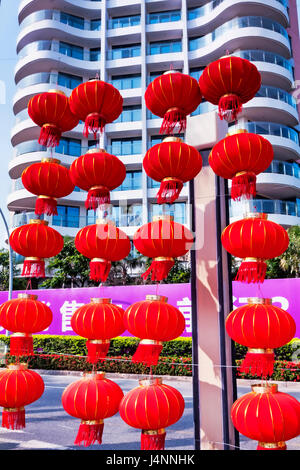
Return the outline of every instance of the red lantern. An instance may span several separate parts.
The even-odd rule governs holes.
[[[175,307],[167,303],[167,298],[163,296],[151,295],[147,295],[146,300],[137,302],[130,306],[125,312],[124,318],[125,328],[133,335],[142,339],[132,359],[132,362],[141,362],[148,366],[157,365],[159,356],[163,347],[163,342],[170,341],[179,337],[185,329],[185,319],[182,313]]]
[[[32,164],[23,171],[22,176],[22,182],[25,188],[30,192],[38,196],[36,203],[35,212],[38,215],[46,214],[47,215],[57,215],[57,199],[60,198],[65,197],[74,191],[74,185],[70,178],[69,170],[60,164],[60,160],[49,158],[44,158],[41,162]]]
[[[186,117],[192,113],[199,105],[202,99],[200,89],[196,79],[188,75],[171,70],[154,79],[148,86],[145,93],[145,102],[148,109],[155,115],[163,118],[163,122],[160,131],[162,133],[172,134],[176,126],[179,126],[178,133],[183,132],[186,127]]]
[[[200,90],[204,98],[212,104],[218,105],[219,109],[219,116],[221,120],[224,119],[229,122],[237,120],[237,115],[241,112],[242,106],[253,98],[261,87],[261,76],[256,66],[249,61],[240,57],[230,56],[226,56],[209,64],[204,70],[199,79]]]
[[[50,90],[47,92],[41,93],[34,96],[30,99],[28,106],[28,113],[33,122],[39,126],[41,130],[38,142],[43,146],[52,147],[58,146],[62,133],[69,131],[78,125],[79,120],[70,110],[68,97],[61,90]]]
[[[3,303],[0,307],[0,325],[7,330],[15,333],[10,336],[10,355],[33,355],[33,341],[32,334],[43,331],[50,326],[53,316],[50,308],[42,302],[37,300],[38,295],[26,294],[18,294],[18,299],[13,299]]]
[[[44,391],[44,382],[39,374],[32,370],[28,370],[26,364],[10,364],[8,367],[0,371],[0,406],[4,407],[2,418],[2,427],[9,429],[20,429],[25,428],[25,411],[24,407],[32,403],[40,398]]]
[[[101,445],[102,439],[104,424],[104,419],[108,418],[114,415],[118,412],[120,402],[123,397],[123,393],[120,387],[114,382],[105,378],[104,372],[86,372],[83,378],[67,386],[62,395],[62,405],[66,412],[73,417],[81,419],[81,423],[74,444],[88,446],[93,445],[96,441]]]
[[[90,80],[89,82],[83,83],[78,86],[73,90],[69,99],[71,110],[80,120],[85,122],[84,137],[88,137],[90,131],[94,134],[94,139],[96,139],[98,131],[102,132],[106,124],[110,123],[117,119],[123,110],[123,99],[119,91],[112,85],[100,80]]]
[[[192,247],[194,240],[193,234],[184,226],[173,221],[171,217],[167,216],[158,216],[153,219],[153,222],[146,224],[139,228],[134,235],[133,242],[136,249],[143,255],[153,259],[152,263],[145,273],[141,275],[145,280],[152,273],[151,280],[160,281],[166,278],[168,274],[175,262],[174,258],[184,256]]]
[[[164,450],[166,433],[165,428],[170,426],[179,421],[183,414],[185,405],[183,397],[178,390],[168,385],[163,384],[161,379],[156,378],[139,380],[139,386],[127,393],[121,401],[119,410],[121,418],[130,426],[135,428],[142,429],[141,440],[141,450]]]
[[[240,368],[240,372],[249,373],[254,376],[260,376],[264,378],[273,374],[274,358],[274,353],[273,349],[283,346],[292,340],[296,331],[296,325],[294,320],[289,313],[280,308],[272,305],[272,299],[252,298],[248,298],[248,305],[241,306],[230,313],[226,320],[226,329],[228,334],[235,342],[248,347],[248,351],[244,360]]]
[[[266,170],[272,162],[274,154],[272,146],[268,140],[261,136],[242,130],[233,135],[229,135],[214,146],[209,156],[209,163],[214,172],[218,175],[226,179],[232,179],[231,196],[232,200],[239,200],[243,195],[248,198],[256,196],[256,175]]]
[[[143,167],[148,176],[154,180],[161,182],[160,188],[157,194],[157,201],[159,204],[172,203],[177,199],[182,189],[184,183],[195,178],[202,168],[202,159],[200,153],[193,147],[184,143],[180,138],[172,137],[168,137],[162,143],[155,145],[147,151],[143,161]]]
[[[87,344],[88,354],[87,362],[96,363],[101,359],[105,358],[110,345],[110,339],[121,335],[125,330],[123,319],[124,314],[124,310],[118,306],[111,303],[111,299],[103,298],[92,298],[90,303],[82,306],[76,310],[71,319],[71,327],[77,334],[85,338],[88,338]]]
[[[223,246],[230,254],[243,260],[235,280],[243,282],[253,283],[260,283],[264,281],[267,267],[265,260],[280,256],[288,248],[289,242],[289,238],[286,230],[278,224],[267,220],[267,214],[255,213],[257,214],[249,214],[246,218],[232,223],[224,229],[221,238]]]
[[[17,253],[25,257],[25,260],[23,266],[22,276],[29,277],[45,277],[45,265],[44,258],[49,258],[57,255],[62,250],[64,243],[63,237],[61,236],[59,232],[48,226],[48,222],[38,219],[31,219],[30,223],[17,228],[12,232],[9,238],[9,242],[12,249]]]
[[[257,450],[286,450],[286,441],[297,437],[300,433],[300,404],[296,398],[285,393],[279,392],[277,384],[256,384],[251,387],[252,391],[239,398],[233,405],[231,411],[231,417],[233,424],[239,432],[250,439],[258,441],[258,445]]]
[[[111,262],[120,260],[125,258],[129,255],[131,248],[130,240],[127,235],[110,221],[102,221],[98,220],[95,224],[85,227],[78,232],[75,238],[75,248],[84,256],[91,259],[90,266],[90,279],[100,282],[105,282],[109,274],[111,267]]]
[[[110,204],[110,191],[111,191],[121,185],[126,176],[126,167],[117,157],[108,153],[102,149],[93,149],[88,151],[85,155],[81,156],[74,161],[70,168],[70,175],[74,184],[84,190],[88,191],[88,194],[85,205],[87,209],[92,209],[96,210],[101,204]]]

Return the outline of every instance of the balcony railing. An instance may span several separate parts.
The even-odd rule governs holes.
[[[269,214],[289,216],[300,217],[300,198],[295,201],[282,200],[264,199],[255,199],[249,203],[251,207],[251,212],[256,212]],[[235,203],[231,203],[230,212],[230,217],[241,217],[241,206]]]
[[[96,19],[88,20],[84,18],[72,15],[56,10],[41,10],[27,16],[20,24],[20,29],[22,30],[28,26],[33,25],[39,21],[48,20],[53,20],[80,30],[86,30],[91,31],[100,30],[101,26],[101,19]]]
[[[220,37],[226,34],[232,30],[241,29],[251,27],[261,28],[273,31],[278,33],[285,37],[288,41],[290,39],[286,30],[282,25],[277,22],[265,17],[257,16],[246,16],[232,19],[208,34],[197,38],[193,38],[189,40],[189,50],[193,51],[201,48],[207,46]]]
[[[236,126],[231,126],[230,131],[237,129],[241,127],[244,128],[250,132],[261,135],[267,135],[286,138],[294,142],[299,146],[299,136],[298,132],[294,129],[284,125],[276,123],[268,122],[259,121],[255,122],[249,122]]]
[[[194,8],[190,8],[188,11],[188,20],[192,20],[201,17],[205,16],[210,12],[212,11],[225,1],[226,0],[214,0],[210,2],[203,6],[198,7]],[[288,7],[288,1],[286,0],[276,0],[286,8]]]

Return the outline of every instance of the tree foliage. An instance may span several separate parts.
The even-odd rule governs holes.
[[[9,289],[9,251],[6,249],[2,249],[0,252],[0,290],[5,291]],[[21,290],[25,288],[27,283],[26,279],[18,277],[20,274],[20,268],[13,263],[13,290]]]
[[[267,266],[266,279],[296,278],[300,277],[300,226],[294,226],[287,229],[289,237],[289,245],[287,250],[280,256],[266,261]],[[241,260],[237,260],[236,258],[232,257],[232,262],[231,269],[232,279],[234,279],[237,273]]]

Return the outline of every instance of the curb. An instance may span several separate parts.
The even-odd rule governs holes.
[[[42,375],[55,375],[76,376],[82,376],[84,371],[53,370],[33,369],[38,373]],[[144,374],[129,374],[109,373],[105,373],[106,377],[111,378],[116,378],[118,377],[128,379],[137,380],[142,379],[150,375]],[[188,382],[192,383],[192,377],[182,376],[155,375],[153,377],[161,378],[168,381],[177,381]]]

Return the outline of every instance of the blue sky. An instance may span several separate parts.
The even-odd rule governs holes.
[[[0,141],[1,145],[0,160],[0,206],[8,221],[9,212],[6,207],[6,201],[11,185],[11,181],[8,175],[8,164],[12,155],[12,148],[10,140],[11,130],[15,121],[12,108],[13,97],[15,93],[14,72],[14,68],[16,64],[16,38],[18,34],[18,28],[17,13],[20,0],[2,0],[0,8]],[[6,233],[2,219],[0,217],[0,249],[5,246]],[[3,96],[3,83],[5,86],[5,96]],[[300,0],[297,2],[300,11]]]

